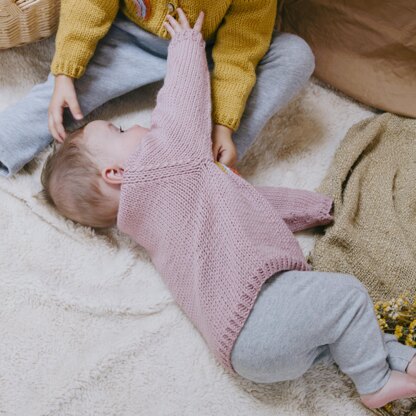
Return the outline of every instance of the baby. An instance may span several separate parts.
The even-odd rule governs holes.
[[[416,395],[416,350],[398,343],[394,336],[383,334],[378,326],[371,301],[363,285],[352,276],[311,271],[292,232],[331,222],[331,201],[328,197],[311,192],[269,187],[254,187],[225,166],[215,161],[212,156],[210,81],[201,29],[203,20],[202,12],[192,29],[180,8],[178,21],[170,17],[164,24],[172,38],[169,48],[167,76],[159,93],[149,129],[136,125],[125,131],[105,121],[95,121],[67,137],[63,145],[48,158],[42,176],[45,193],[59,212],[78,223],[94,227],[117,226],[147,250],[154,264],[182,309],[194,323],[219,361],[227,368],[252,381],[269,383],[298,378],[317,362],[335,362],[353,381],[365,405],[371,408],[380,407],[393,400]]]

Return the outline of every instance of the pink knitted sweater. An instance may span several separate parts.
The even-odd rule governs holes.
[[[214,162],[211,147],[211,116],[210,79],[205,52],[205,44],[200,34],[190,29],[176,35],[169,45],[167,73],[164,84],[158,95],[156,107],[152,115],[151,128],[127,163],[122,186],[117,226],[147,250],[156,268],[173,294],[176,301],[200,331],[208,345],[223,365],[231,369],[230,356],[233,345],[251,310],[263,283],[276,272],[290,269],[309,270],[308,265],[292,232],[302,229],[330,222],[331,199],[311,192],[268,187],[256,188],[228,169]]]

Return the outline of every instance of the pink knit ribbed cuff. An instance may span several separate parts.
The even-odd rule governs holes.
[[[299,218],[299,220],[294,220],[290,221],[290,228],[292,232],[295,232],[307,229],[325,225],[329,224],[334,220],[332,212],[333,202],[332,198],[322,194],[322,200],[312,209],[309,211],[307,216]]]
[[[201,47],[205,47],[205,42],[203,38],[201,33],[192,29],[187,29],[183,31],[176,34],[175,34],[170,43],[169,46],[170,47],[187,40],[191,40],[195,42],[198,42]]]

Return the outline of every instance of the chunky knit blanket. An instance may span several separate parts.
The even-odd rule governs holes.
[[[333,197],[335,222],[327,228],[325,234],[317,241],[312,258],[314,268],[319,270],[334,271],[355,274],[367,287],[373,300],[388,299],[407,293],[411,296],[415,295],[416,279],[416,120],[386,113],[363,120],[351,128],[337,151],[331,167],[318,191]]]

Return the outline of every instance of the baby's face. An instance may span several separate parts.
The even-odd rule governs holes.
[[[104,169],[108,167],[117,166],[124,168],[125,164],[132,153],[133,153],[143,137],[149,130],[139,125],[135,125],[124,131],[107,121],[99,120],[89,123],[84,129],[84,138],[89,149],[100,168]]]

